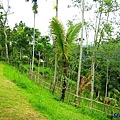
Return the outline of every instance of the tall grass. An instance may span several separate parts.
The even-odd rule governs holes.
[[[36,110],[41,112],[42,113],[46,116],[47,116],[48,120],[109,120],[104,114],[97,112],[93,111],[90,109],[80,108],[76,108],[70,105],[68,105],[60,101],[55,100],[55,96],[53,95],[48,91],[42,88],[41,88],[34,83],[34,81],[30,80],[26,75],[22,74],[14,67],[8,66],[10,65],[5,64],[4,71],[4,75],[18,86],[20,87],[25,97],[29,102]]]

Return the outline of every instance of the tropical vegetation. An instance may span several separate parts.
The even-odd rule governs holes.
[[[8,1],[7,9],[5,9],[1,1],[0,6],[0,61],[3,61],[14,66],[21,66],[21,68],[24,68],[26,74],[31,73],[41,75],[40,79],[43,79],[50,82],[50,91],[52,91],[52,94],[45,90],[45,94],[49,94],[48,97],[43,95],[42,96],[38,95],[40,90],[42,94],[43,88],[39,88],[28,80],[24,80],[24,77],[21,77],[23,83],[21,84],[19,80],[13,79],[14,75],[9,76],[12,68],[8,68],[9,72],[5,72],[5,76],[7,76],[11,81],[16,83],[17,85],[26,89],[31,88],[36,89],[37,93],[31,93],[30,100],[32,104],[37,110],[43,113],[49,112],[51,111],[46,109],[45,103],[49,106],[45,99],[47,99],[51,96],[54,101],[54,102],[50,104],[58,104],[62,106],[69,107],[64,103],[60,103],[69,98],[67,94],[67,88],[71,89],[69,93],[76,94],[74,100],[76,107],[78,102],[76,102],[79,97],[83,97],[91,99],[90,108],[92,108],[94,100],[109,105],[120,108],[120,30],[119,28],[120,22],[119,18],[115,17],[120,11],[120,6],[119,1],[115,0],[93,0],[93,4],[91,5],[84,0],[71,0],[73,5],[68,5],[68,7],[77,7],[78,10],[81,10],[81,16],[82,20],[80,20],[78,15],[74,20],[69,20],[66,26],[64,26],[58,17],[59,12],[58,9],[59,4],[58,0],[56,0],[56,16],[50,19],[49,29],[50,33],[43,36],[40,31],[35,25],[36,13],[37,15],[38,2],[37,0],[33,0],[33,6],[32,8],[34,16],[34,28],[28,26],[22,21],[15,24],[13,28],[12,28],[7,24],[9,11],[10,11],[9,0]],[[56,112],[55,109],[50,107],[53,111],[47,116],[51,115],[51,119],[58,119],[54,116],[57,114],[60,114],[56,116],[60,119],[61,115],[60,111],[54,115],[52,113]],[[92,11],[94,12],[94,17],[87,20],[84,14]],[[61,93],[56,94],[57,83],[62,83],[61,89]],[[76,108],[71,107],[68,109],[74,109],[73,111],[77,114],[79,110]],[[44,98],[41,104],[39,103],[39,99],[36,97]],[[18,71],[18,76],[22,76],[21,75]],[[33,96],[35,99],[32,101]],[[92,40],[92,43],[88,42]],[[59,109],[63,109],[61,106]],[[65,116],[71,116],[69,114]],[[33,104],[35,102],[36,105]],[[80,112],[82,113],[82,109]]]

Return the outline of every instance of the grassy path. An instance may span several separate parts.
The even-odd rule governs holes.
[[[3,69],[4,65],[0,62],[0,120],[46,120],[46,118],[32,108],[24,97],[24,96],[21,91],[20,88],[13,83],[8,80],[7,79],[7,78],[3,76]]]

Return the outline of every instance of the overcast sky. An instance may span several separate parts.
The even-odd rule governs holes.
[[[20,23],[18,22],[23,21],[27,26],[32,27],[33,27],[34,21],[32,8],[33,4],[32,4],[31,0],[29,2],[25,2],[25,0],[9,0],[9,3],[11,7],[10,13],[15,12],[12,14],[8,15],[8,23],[12,29],[13,26],[14,28],[15,23]],[[36,16],[36,28],[38,28],[42,34],[43,35],[48,35],[48,30],[50,20],[56,13],[55,9],[53,9],[54,4],[55,6],[55,1],[57,0],[38,0],[38,14]],[[58,17],[64,25],[66,25],[68,20],[72,20],[76,17],[74,16],[77,15],[78,21],[76,22],[81,22],[82,13],[81,15],[80,11],[81,13],[81,9],[75,8],[73,7],[69,8],[66,6],[71,5],[72,5],[71,0],[59,0],[58,9]],[[5,3],[4,4],[5,9],[7,5],[7,0],[0,0],[1,3]],[[92,13],[88,12],[90,13],[85,13],[85,19],[90,17]],[[93,0],[87,0],[85,0],[90,2],[88,3],[93,3]],[[86,36],[85,34],[84,36]]]
[[[25,22],[27,26],[33,27],[33,16],[32,5],[31,0],[29,1],[31,2],[25,2],[25,0],[8,0],[10,1],[11,11],[12,12],[14,12],[14,14],[9,15],[8,18],[8,22],[11,27],[14,27],[15,23],[19,23],[21,21]],[[55,9],[54,11],[53,7],[55,4],[55,0],[38,0],[38,14],[36,16],[36,28],[37,28],[43,33],[41,34],[45,34],[47,32],[49,24],[50,19],[54,16],[55,16]],[[59,11],[58,16],[61,21],[65,24],[67,23],[67,20],[72,20],[74,15],[78,12],[77,11],[75,8],[74,11],[70,8],[67,8],[67,4],[68,6],[71,2],[71,0],[64,0],[64,2],[63,4],[63,0],[60,0],[59,3]],[[4,2],[4,6],[8,5],[7,4],[7,0],[0,0]]]
[[[9,0],[9,3],[11,7],[11,13],[14,12],[13,14],[8,15],[8,25],[9,23],[10,27],[14,27],[15,23],[20,23],[18,22],[23,21],[27,26],[32,27],[34,22],[33,15],[34,17],[32,9],[33,4],[31,2],[32,0],[28,1],[30,2],[25,2],[25,0]],[[38,0],[38,14],[36,16],[36,28],[38,28],[42,34],[43,35],[47,35],[48,33],[48,29],[50,20],[54,15],[55,17],[55,9],[53,9],[54,4],[55,6],[55,1],[57,0]],[[70,20],[74,19],[74,16],[77,15],[78,21],[76,22],[80,22],[81,20],[82,15],[81,14],[81,10],[77,8],[72,8],[74,7],[69,8],[66,6],[71,5],[71,0],[59,0],[59,4],[58,11],[59,11],[58,16],[59,20],[61,20],[64,25],[66,24],[68,20]],[[89,12],[85,12],[85,20],[90,22],[89,20],[90,18],[92,22],[95,22],[94,15],[94,10],[93,10],[95,7],[90,11]],[[89,44],[92,40],[93,42],[94,32],[93,34],[90,30],[89,37]],[[6,8],[7,4],[7,0],[0,0],[0,2],[4,3],[4,7]],[[92,5],[94,4],[95,6],[95,2],[92,1],[94,0],[85,0],[86,2],[88,1],[90,6],[90,4]],[[84,39],[86,35],[84,33]]]

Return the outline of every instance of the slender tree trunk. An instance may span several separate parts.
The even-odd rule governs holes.
[[[44,77],[44,60],[43,62],[43,79]]]
[[[5,30],[5,26],[4,28],[4,32],[5,38],[5,43],[6,55],[6,61],[9,62],[9,58],[8,51],[7,39],[7,35]]]
[[[57,68],[57,53],[55,53],[55,65],[54,76],[54,80],[52,93],[54,93],[56,84],[56,80]]]
[[[58,18],[58,0],[56,0],[56,18]]]
[[[22,48],[20,48],[20,61],[22,57]]]
[[[89,38],[88,34],[87,27],[85,27],[86,36],[86,40],[87,52],[87,56],[88,54],[88,36]]]
[[[94,76],[95,78],[94,74],[95,70],[94,69],[95,63],[94,59],[95,61],[94,55],[93,53],[92,59],[91,72],[92,76],[91,83],[91,97],[90,108],[92,108],[92,103],[94,92]]]
[[[56,84],[56,80],[57,70],[57,53],[55,53],[55,63],[54,76],[54,80],[52,93],[54,93]],[[58,0],[56,0],[56,18],[58,18]],[[54,46],[56,49],[56,44],[54,39]],[[56,39],[56,38],[55,37],[55,39]]]
[[[40,63],[40,51],[38,51],[39,58],[38,63],[38,75],[39,73],[40,69],[39,71]]]
[[[105,98],[105,100],[108,95],[108,83],[109,81],[108,76],[109,64],[109,60],[107,58],[107,62],[106,75],[106,85]],[[108,22],[109,17],[109,13],[108,11],[107,18],[107,24]],[[107,37],[110,38],[110,36]],[[105,102],[105,101],[104,100],[104,102]]]
[[[30,59],[29,63],[30,69],[30,73],[31,71],[31,65],[32,67],[31,63],[31,59]]]
[[[34,15],[34,27],[33,40],[33,50],[32,63],[32,71],[33,73],[34,63],[34,52],[35,40],[35,12]]]
[[[94,76],[95,71],[95,67],[94,69],[95,65],[95,53],[96,55],[97,42],[99,30],[100,22],[101,24],[102,11],[99,12],[101,13],[97,14],[99,15],[99,20],[98,17],[98,16],[96,16],[96,20],[95,29],[94,42],[93,47],[92,60],[91,73],[92,73],[91,86],[91,96],[90,109],[92,107],[92,103],[94,92],[94,80],[95,74]],[[103,2],[102,0],[101,6],[103,6]],[[98,22],[96,21],[98,20]]]
[[[65,98],[66,86],[66,71],[67,73],[66,66],[66,58],[64,58],[63,68],[64,76],[62,87],[61,98],[61,99],[63,102]]]
[[[108,81],[108,76],[109,64],[107,59],[107,63],[106,74],[106,87],[105,96],[105,100],[108,95],[108,83],[109,79]]]
[[[5,51],[6,53],[5,52],[6,56],[6,61],[9,62],[9,56],[8,51],[7,38],[6,30],[5,26],[7,22],[7,16],[10,11],[9,0],[7,0],[7,9],[6,11],[3,6],[3,10],[4,10],[6,16],[5,17],[2,27],[4,28],[5,42]]]
[[[84,0],[82,0],[82,23],[81,36],[80,50],[79,66],[78,71],[77,87],[76,93],[77,97],[79,93],[79,86],[81,73],[82,57],[82,47],[83,39],[84,25]]]

